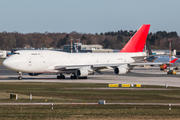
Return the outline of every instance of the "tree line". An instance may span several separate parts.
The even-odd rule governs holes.
[[[55,49],[62,49],[62,45],[70,44],[70,39],[80,39],[81,44],[99,44],[103,46],[104,48],[115,49],[121,49],[136,32],[137,31],[118,30],[120,31],[111,31],[103,33],[97,34],[99,33],[93,34],[89,34],[79,33],[75,31],[74,31],[70,33],[47,33],[49,32],[41,33],[30,33],[24,34],[16,32],[1,32],[0,35],[0,49],[5,50],[10,50],[14,48],[25,48],[23,47],[30,48],[40,48],[44,47],[48,48],[51,47]],[[147,39],[147,43],[151,48],[152,49],[168,49],[169,47],[169,43],[168,39],[170,38],[173,40],[172,43],[172,49],[180,50],[180,38],[176,32],[157,31],[159,32],[153,33],[149,33]]]

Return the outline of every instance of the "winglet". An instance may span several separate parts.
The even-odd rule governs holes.
[[[168,63],[175,63],[176,62],[178,58],[176,58],[171,61]]]
[[[144,47],[148,33],[149,32],[150,24],[145,24],[140,27],[140,28],[133,36],[128,42],[122,49],[122,50],[118,52],[143,52]]]

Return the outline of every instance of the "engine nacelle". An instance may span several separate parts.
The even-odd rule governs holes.
[[[167,65],[165,64],[161,65],[160,66],[161,71],[162,70],[167,69]]]
[[[127,69],[124,67],[118,67],[114,68],[115,75],[116,74],[126,74],[127,73]]]
[[[88,76],[88,70],[79,69],[75,71],[76,76],[79,77],[84,77]]]
[[[41,73],[27,73],[31,76],[38,76],[39,74],[43,74]]]

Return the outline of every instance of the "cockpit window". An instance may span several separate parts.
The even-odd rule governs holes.
[[[17,52],[12,53],[14,54],[21,55],[19,54],[21,53]]]

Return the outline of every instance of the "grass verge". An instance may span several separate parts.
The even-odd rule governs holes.
[[[12,103],[23,102],[45,102],[46,99],[47,102],[60,103],[96,103],[100,100],[106,100],[107,103],[153,103],[179,103],[180,95],[180,90],[176,89],[176,90],[163,90],[106,90],[96,90],[62,89],[61,88],[96,88],[108,87],[108,84],[99,84],[77,83],[23,83],[17,82],[19,83],[0,83],[0,102],[8,102]],[[179,106],[172,106],[172,110],[168,110],[169,106],[149,106],[143,105],[145,106],[111,105],[56,105],[52,111],[51,106],[0,106],[0,118],[3,119],[122,119],[169,119],[176,119],[180,117],[180,111]],[[18,94],[19,100],[9,100],[9,93],[14,93]],[[148,88],[161,88],[161,86],[141,86]],[[29,100],[29,94],[33,94],[33,100]]]

